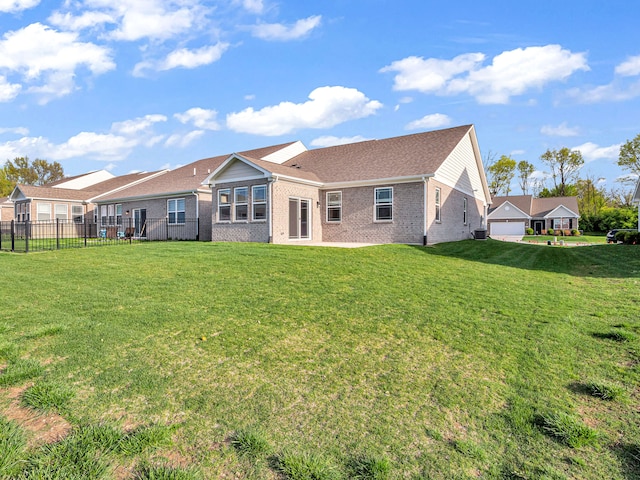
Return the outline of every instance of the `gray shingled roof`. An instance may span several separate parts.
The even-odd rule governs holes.
[[[290,167],[291,175],[302,178],[309,174],[326,183],[383,179],[434,174],[459,143],[471,129],[472,124],[458,127],[379,140],[373,140],[306,151],[284,163],[283,166]],[[269,169],[277,174],[273,167]]]
[[[209,190],[201,185],[205,178],[225,161],[231,154],[202,159],[175,169],[157,177],[112,194],[101,197],[97,201],[115,200],[140,197],[162,196],[202,189]],[[295,142],[286,143],[252,150],[241,153],[251,157],[261,158],[288,146]],[[275,164],[262,161],[264,163]]]
[[[531,195],[516,195],[514,196],[497,196],[492,199],[493,202],[489,213],[493,212],[507,201],[527,214],[532,217],[543,217],[562,205],[575,213],[579,215],[577,197],[573,196],[567,197],[559,197],[535,198]]]

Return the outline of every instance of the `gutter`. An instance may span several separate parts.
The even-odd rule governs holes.
[[[423,185],[424,185],[423,190],[424,201],[423,204],[423,246],[427,245],[428,221],[428,215],[427,211],[428,205],[428,185],[429,177],[422,177]]]
[[[269,180],[268,178],[267,187],[268,190],[267,195],[269,200],[268,203],[268,213],[267,217],[268,221],[268,243],[273,243],[273,217],[272,213],[273,209],[273,193],[272,184],[278,181],[279,177],[277,175],[273,175]]]

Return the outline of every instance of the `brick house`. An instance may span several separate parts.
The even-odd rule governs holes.
[[[474,230],[485,226],[488,207],[491,201],[474,127],[467,125],[443,130],[303,151],[290,158],[257,158],[248,154],[234,154],[227,157],[204,181],[212,190],[212,241],[244,241],[285,243],[344,242],[427,244],[471,238]]]

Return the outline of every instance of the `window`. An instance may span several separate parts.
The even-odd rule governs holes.
[[[437,187],[435,189],[435,221],[439,223],[440,221],[441,223],[441,189]]]
[[[257,221],[266,220],[266,194],[267,190],[266,185],[261,185],[257,186],[252,186],[252,220]]]
[[[100,208],[101,218],[101,225],[107,225],[107,207],[106,205],[102,205]]]
[[[327,210],[326,221],[330,223],[333,222],[341,222],[342,212],[342,192],[327,192],[327,198],[326,196],[327,206]]]
[[[569,218],[554,218],[553,221],[553,229],[556,230],[560,229],[565,230],[570,229],[571,227],[571,223]]]
[[[55,219],[58,220],[62,220],[66,221],[68,218],[68,206],[64,204],[56,204],[55,207]]]
[[[168,224],[185,224],[185,202],[184,197],[180,199],[174,199],[168,200]]]
[[[122,225],[122,205],[120,204],[116,204],[115,207],[116,221],[116,225]]]
[[[234,189],[235,221],[248,221],[248,187],[239,187]]]
[[[72,205],[72,216],[74,223],[83,223],[84,221],[83,207],[80,205]]]
[[[115,205],[111,204],[112,205],[108,205],[108,224],[110,225],[114,225],[115,223]]]
[[[37,220],[40,221],[50,221],[51,219],[51,204],[49,203],[38,203],[37,206]]]
[[[375,221],[391,221],[393,217],[393,187],[382,187],[375,189]]]
[[[467,214],[467,197],[463,198],[463,224],[466,225],[467,225],[468,221]]]
[[[218,222],[229,222],[231,219],[231,208],[230,189],[222,189],[218,191]]]

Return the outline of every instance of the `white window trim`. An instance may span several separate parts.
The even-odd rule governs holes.
[[[54,217],[57,221],[58,219],[66,221],[68,220],[68,211],[69,209],[67,204],[55,204],[54,207]],[[58,211],[63,209],[62,208],[64,208],[64,213],[60,211],[61,212]],[[60,214],[60,219],[59,217]]]
[[[393,187],[374,187],[374,223],[389,223],[393,222],[394,215],[393,212],[394,208],[394,204],[393,200],[394,198],[394,194]],[[391,202],[378,203],[377,198],[377,190],[388,189],[391,191]],[[391,219],[378,219],[378,211],[377,206],[390,205],[391,207]]]
[[[37,204],[37,217],[36,217],[38,221],[51,221],[51,203],[47,203],[39,202]],[[47,213],[48,217],[47,219],[40,220],[40,216],[41,212],[43,214]],[[41,209],[41,207],[46,207],[44,206],[48,207],[45,209]],[[43,211],[46,210],[48,211]]]
[[[231,223],[232,215],[231,188],[218,189],[218,208],[217,223]],[[222,206],[229,206],[229,220],[220,220],[220,210]],[[229,203],[221,203],[221,196],[226,192],[229,199]]]
[[[167,223],[170,225],[185,225],[186,221],[186,202],[184,198],[174,198],[167,200]],[[179,213],[184,213],[185,222],[178,222],[179,217]],[[183,209],[181,210],[178,209],[178,204],[181,199],[183,203]],[[170,222],[170,213],[174,213],[175,222]],[[175,210],[171,210],[171,205],[173,201],[175,206]]]
[[[249,203],[248,205],[249,197],[248,199],[249,193],[249,188],[246,186],[234,187],[233,198],[233,216],[234,222],[239,223],[244,223],[249,221]],[[247,212],[246,219],[237,219],[237,206],[246,206]],[[242,190],[246,190],[246,195],[245,193],[246,201],[244,202],[238,202],[236,195],[238,190]]]
[[[252,205],[251,212],[251,220],[254,222],[266,222],[268,214],[267,209],[267,185],[253,185],[251,188],[251,201]],[[255,217],[256,205],[265,205],[265,218],[257,219]],[[264,201],[255,201],[255,189],[264,189]]]
[[[84,223],[84,209],[82,205],[71,205],[71,211],[72,221],[75,223]],[[74,209],[77,209],[75,208],[80,208],[80,213],[74,213]],[[76,222],[75,219],[76,217],[80,217],[82,219],[78,222]]]
[[[122,204],[116,204],[115,207],[115,223],[118,227],[122,225]]]
[[[442,221],[441,216],[442,218],[441,211],[442,193],[440,187],[435,187],[435,195],[434,199],[435,211],[435,222],[437,223],[441,223]]]
[[[342,191],[331,191],[326,193],[326,214],[325,218],[327,223],[341,223],[342,221],[343,206]],[[334,209],[339,209],[340,214],[339,216],[339,220],[330,220],[329,210],[333,208]],[[335,205],[331,205],[329,200],[329,196],[333,194],[339,195],[339,204]]]

